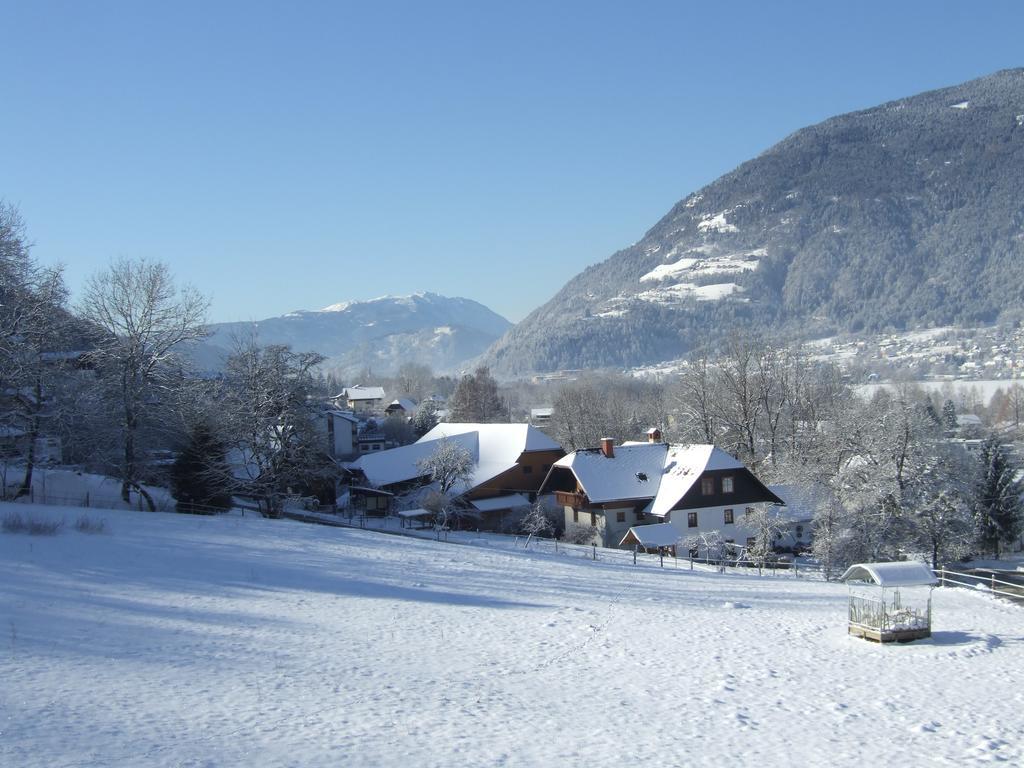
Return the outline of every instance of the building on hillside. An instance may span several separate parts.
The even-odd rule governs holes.
[[[517,513],[532,503],[549,468],[565,454],[560,446],[538,429],[526,424],[489,424],[441,423],[413,444],[365,455],[350,466],[357,484],[400,494],[430,484],[430,477],[421,470],[421,463],[436,451],[441,441],[446,440],[464,448],[474,462],[469,482],[453,489],[456,502],[462,506],[464,514],[473,526],[488,530],[501,530],[512,525]]]
[[[400,398],[394,400],[386,407],[384,412],[388,416],[402,416],[408,418],[412,417],[415,413],[417,406],[413,400],[406,398]]]
[[[347,408],[358,414],[367,414],[380,413],[382,408],[385,395],[383,388],[378,386],[365,386],[358,385],[344,388],[341,393],[333,398],[338,406]]]
[[[739,461],[713,445],[678,445],[661,442],[660,430],[651,430],[646,443],[632,442],[617,446],[612,439],[603,439],[600,448],[575,451],[554,463],[541,488],[541,493],[553,493],[564,511],[566,528],[588,526],[593,530],[592,542],[607,547],[632,546],[624,539],[631,528],[652,524],[672,524],[681,542],[717,532],[726,541],[744,547],[755,533],[744,526],[744,518],[758,505],[784,505],[784,501],[770,490]]]

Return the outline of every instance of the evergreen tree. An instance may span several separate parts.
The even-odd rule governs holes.
[[[958,426],[957,417],[957,413],[955,405],[952,400],[946,400],[943,406],[942,413],[944,427],[949,430],[956,430]]]
[[[983,445],[980,457],[981,473],[976,489],[974,504],[975,538],[979,546],[986,551],[992,552],[997,559],[1000,554],[1000,545],[1012,542],[1020,535],[1024,524],[1021,501],[1021,483],[1015,479],[1016,468],[1011,466],[995,437],[988,439]]]
[[[200,424],[191,430],[188,444],[175,460],[171,470],[171,482],[172,492],[177,502],[177,510],[184,513],[203,514],[230,509],[232,502],[231,495],[223,480],[229,475],[226,459],[226,449],[205,424]]]

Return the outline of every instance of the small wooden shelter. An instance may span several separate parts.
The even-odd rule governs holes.
[[[619,543],[619,548],[631,548],[636,547],[648,554],[667,554],[675,558],[679,534],[678,530],[670,523],[660,523],[631,527]]]
[[[918,561],[855,564],[850,567],[841,578],[849,585],[849,634],[880,642],[906,642],[931,636],[931,591],[938,582],[930,568]]]

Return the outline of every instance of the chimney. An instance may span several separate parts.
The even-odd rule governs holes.
[[[658,443],[662,442],[662,433],[660,429],[656,427],[650,428],[647,433],[648,441],[650,443]]]
[[[601,453],[608,458],[614,458],[614,438],[601,438]]]

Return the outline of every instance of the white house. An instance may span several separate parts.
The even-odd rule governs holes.
[[[660,442],[660,432],[652,429],[647,443],[626,443],[617,447],[611,439],[604,439],[600,448],[575,451],[554,463],[541,489],[542,493],[553,492],[564,511],[566,526],[588,526],[593,529],[593,541],[603,546],[627,546],[622,542],[631,527],[652,524],[672,524],[681,541],[717,531],[726,540],[743,547],[754,533],[742,524],[747,511],[764,504],[784,505],[784,501],[772,492],[739,461],[713,445],[679,445]]]
[[[357,385],[350,387],[344,388],[340,394],[334,399],[340,403],[344,402],[347,407],[356,413],[363,414],[380,413],[385,396],[383,388],[378,386],[365,386]]]

